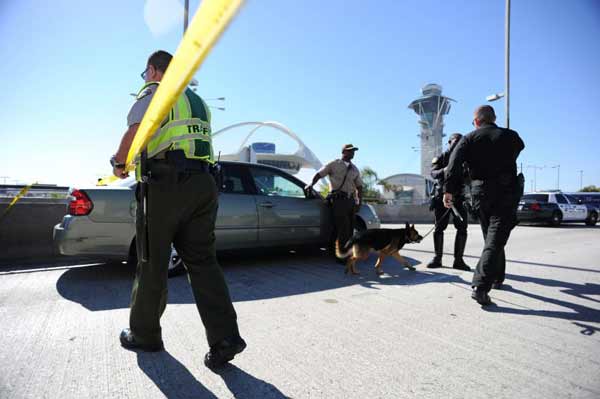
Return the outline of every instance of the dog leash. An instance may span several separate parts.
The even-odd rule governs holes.
[[[449,213],[452,209],[453,208],[448,208],[444,214],[442,216],[434,225],[423,237],[421,240],[421,241],[431,233],[437,226]]]

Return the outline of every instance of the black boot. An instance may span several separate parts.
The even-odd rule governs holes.
[[[209,351],[205,356],[204,362],[207,367],[211,369],[217,369],[222,367],[240,353],[246,348],[246,343],[239,335],[237,336],[231,337],[224,339],[216,344],[211,346]]]
[[[467,235],[459,235],[457,234],[455,238],[454,251],[454,259],[453,268],[456,269],[467,271],[471,270],[469,266],[464,263],[463,257],[464,251],[466,244],[467,239]]]
[[[441,262],[443,254],[443,240],[444,236],[442,231],[441,233],[434,232],[433,237],[434,243],[434,247],[435,255],[432,261],[427,264],[427,268],[439,268],[443,266]]]
[[[485,306],[494,305],[486,290],[482,288],[478,287],[477,287],[472,290],[471,298],[478,302],[480,305]]]

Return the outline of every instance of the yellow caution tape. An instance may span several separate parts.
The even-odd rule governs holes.
[[[188,28],[145,114],[130,148],[127,157],[125,171],[129,172],[135,169],[135,161],[138,154],[144,149],[154,133],[174,104],[176,100],[183,91],[200,65],[241,6],[244,0],[204,0]],[[105,186],[120,179],[112,174],[97,181],[96,186]]]
[[[114,175],[110,175],[99,179],[98,180],[95,186],[105,186],[110,184],[121,179]]]
[[[18,200],[22,197],[30,190],[33,185],[37,184],[37,182],[35,182],[31,184],[22,188],[19,192],[13,199],[5,210],[0,218],[1,221],[6,215],[7,215],[11,208],[15,205]]]
[[[147,145],[152,136],[174,104],[191,80],[193,75],[239,9],[242,4],[243,0],[204,0],[188,28],[164,75],[158,88],[141,122],[127,156],[125,171],[130,171],[134,170],[134,163],[137,156]]]

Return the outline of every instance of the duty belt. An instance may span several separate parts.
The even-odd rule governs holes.
[[[493,178],[479,179],[472,179],[471,184],[476,186],[480,185],[489,184],[510,185],[516,183],[516,175],[510,174],[502,174]]]
[[[209,164],[201,160],[191,159],[186,158],[184,152],[181,150],[176,150],[172,151],[169,151],[164,154],[164,158],[160,159],[152,158],[148,160],[149,168],[154,164],[168,165],[176,169],[177,173],[193,173],[191,174],[205,173],[209,173]]]
[[[353,195],[349,193],[347,193],[343,191],[335,191],[331,192],[331,198],[336,199],[352,199],[353,197]]]

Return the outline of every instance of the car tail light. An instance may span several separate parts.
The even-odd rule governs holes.
[[[532,203],[530,207],[531,210],[534,211],[541,211],[541,207],[539,203]]]
[[[72,189],[70,196],[70,201],[68,205],[68,211],[70,215],[80,216],[87,215],[91,212],[93,208],[93,204],[92,202],[84,191],[75,189]]]

